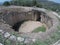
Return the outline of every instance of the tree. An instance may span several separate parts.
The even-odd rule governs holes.
[[[36,0],[33,0],[33,6],[36,6],[37,2]]]
[[[2,4],[5,6],[10,6],[10,3],[7,1],[6,1]]]
[[[37,3],[36,6],[37,7],[42,8],[43,7],[41,3]]]

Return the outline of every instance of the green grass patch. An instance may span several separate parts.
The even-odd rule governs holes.
[[[1,12],[0,12],[1,15],[3,13]]]
[[[33,30],[32,32],[36,32],[34,33],[39,32],[41,32],[39,31],[44,32],[46,31],[46,27],[44,26],[40,26],[42,27],[39,27]]]

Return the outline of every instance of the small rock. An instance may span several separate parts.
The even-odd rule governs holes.
[[[35,40],[37,39],[32,39],[33,42],[37,41]]]
[[[3,32],[3,30],[0,30],[0,32]]]
[[[4,34],[4,31],[2,30],[0,30],[0,33]]]
[[[60,45],[60,44],[56,44],[59,45]]]
[[[33,40],[29,39],[25,39],[24,43],[27,44],[25,43],[29,43]]]
[[[12,35],[12,37],[11,35],[9,39],[15,41],[16,41],[16,36]]]
[[[5,38],[8,38],[10,35],[7,31],[4,35]]]
[[[17,41],[21,42],[24,41],[24,38],[18,37],[17,36]]]
[[[0,45],[3,45],[1,42]]]

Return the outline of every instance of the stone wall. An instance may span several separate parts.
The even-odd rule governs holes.
[[[33,12],[35,16],[35,20],[36,22],[38,18],[39,20],[37,21],[39,21],[46,24],[48,27],[49,29],[52,25],[53,27],[53,19],[46,14],[47,13],[40,11],[37,10],[33,11]]]
[[[49,29],[52,25],[53,27],[53,20],[52,22],[53,19],[43,14],[41,16],[41,22],[46,24],[48,27]]]
[[[10,11],[12,12],[8,11],[4,13],[3,11],[3,20],[7,22],[5,23],[12,25],[12,27],[15,23],[26,20],[34,20],[33,13],[31,12],[16,12]]]
[[[4,21],[8,24],[12,26],[17,23],[23,21],[28,20],[39,21],[46,24],[49,28],[53,25],[53,23],[51,17],[47,16],[48,15],[44,12],[36,10],[26,11],[21,11],[21,8],[19,12],[18,9],[12,10],[10,8],[8,9],[1,9],[3,10],[1,15],[2,15]]]
[[[41,14],[37,16],[37,13],[35,11],[32,11],[32,12],[31,11],[28,11],[24,13],[22,13],[24,17],[25,16],[24,14],[26,14],[26,16],[29,16],[30,17],[28,14],[28,12],[31,12],[32,13],[31,18],[30,18],[29,21],[30,19],[34,19],[36,22],[37,18],[39,16],[41,17],[41,22],[44,23],[50,27],[52,27],[50,29],[46,30],[46,32],[38,33],[37,35],[36,33],[30,33],[30,34],[28,33],[26,34],[24,33],[24,34],[22,34],[22,36],[31,37],[31,38],[38,38],[44,40],[50,37],[49,36],[51,36],[54,32],[57,31],[57,27],[59,25],[59,21],[58,18],[55,16],[55,14],[54,15],[52,11],[48,11],[44,9],[41,9],[42,8],[24,7],[24,10],[26,8],[28,10],[29,9],[30,10],[31,9],[31,10],[34,9],[34,10],[37,10],[37,11],[42,12],[42,13],[45,12],[45,14]],[[13,23],[9,25],[13,25],[15,23],[21,20],[20,19],[22,20],[22,18],[18,18],[18,17],[21,17],[22,15],[21,16],[14,15],[12,14],[13,15],[9,14],[8,12],[6,16],[5,13],[0,15],[0,19],[2,18],[3,19],[5,20],[5,22],[9,24],[9,23]],[[1,28],[0,29],[4,29],[5,26]],[[9,9],[10,7],[8,8],[8,7],[4,9]],[[15,7],[11,7],[15,9]],[[25,19],[26,17],[24,18],[23,19]],[[20,9],[20,7],[18,9]],[[23,8],[22,6],[21,8]],[[3,12],[2,9],[1,10]],[[15,11],[14,9],[13,11]],[[2,17],[1,15],[3,15]],[[34,15],[34,16],[32,16],[32,15]],[[17,16],[16,18],[15,16]],[[2,25],[0,25],[1,27]],[[21,13],[19,15],[20,15]],[[11,18],[9,19],[9,18]],[[17,21],[17,20],[19,20]],[[52,26],[52,25],[54,25]],[[6,30],[6,28],[5,29]],[[17,6],[18,7],[18,6]],[[11,11],[12,12],[12,11]],[[24,12],[24,11],[23,11]],[[32,12],[33,12],[33,13]],[[35,12],[35,13],[34,12]],[[15,13],[14,13],[15,14]],[[29,13],[30,14],[30,13]],[[35,14],[36,13],[36,14]],[[9,14],[9,15],[8,14]],[[13,17],[14,17],[14,18]],[[32,17],[33,17],[33,18]],[[17,18],[18,18],[18,19]],[[1,21],[0,21],[1,22]],[[15,21],[16,21],[16,22]],[[8,30],[8,29],[7,30]]]

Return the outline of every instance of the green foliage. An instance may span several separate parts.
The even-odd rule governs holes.
[[[50,45],[56,43],[59,39],[60,41],[60,31],[59,33],[60,29],[60,27],[59,25],[57,31],[52,34],[49,38],[44,41],[38,40],[33,44],[35,45]]]
[[[4,41],[2,34],[0,32],[0,43],[3,43]]]
[[[55,43],[56,42],[60,39],[60,31],[59,33],[60,29],[60,26],[58,26],[58,30],[52,34],[49,38],[43,41],[39,39],[40,40],[35,40],[37,41],[33,43],[32,41],[32,44],[31,43],[28,45],[50,45]],[[12,43],[9,39],[5,40],[5,37],[4,39],[1,33],[0,34],[0,43],[4,44],[5,45],[12,45]],[[18,42],[14,43],[17,45],[26,45],[22,42],[23,43]],[[15,35],[17,35],[17,33],[12,33]],[[42,27],[44,27],[43,25]]]
[[[37,2],[36,0],[33,0],[33,5],[36,6]]]
[[[31,0],[12,0],[11,3],[13,5],[25,6],[32,6],[33,5]]]
[[[12,6],[13,5],[24,6],[29,6],[30,7],[35,6],[41,8],[43,8],[54,11],[58,10],[59,13],[60,11],[60,4],[52,2],[50,2],[46,0],[11,0],[10,2]],[[5,4],[3,5],[7,5],[7,3]],[[8,5],[11,5],[9,4],[9,2]]]
[[[39,27],[33,30],[32,32],[41,32],[39,31],[45,32],[46,30],[47,29],[43,26]]]
[[[25,1],[24,1],[23,5],[26,6],[33,6],[32,1],[27,0]],[[27,2],[27,3],[26,4],[26,2]]]
[[[48,45],[42,41],[36,41],[34,45]]]
[[[12,0],[11,3],[11,4],[23,6],[33,6],[42,7],[42,5],[41,4],[36,1],[38,0]]]
[[[7,39],[4,43],[6,45],[11,45],[11,41]]]
[[[37,2],[36,7],[42,8],[43,7],[42,4],[38,3]]]
[[[10,3],[7,1],[6,1],[2,4],[5,6],[10,6]]]

